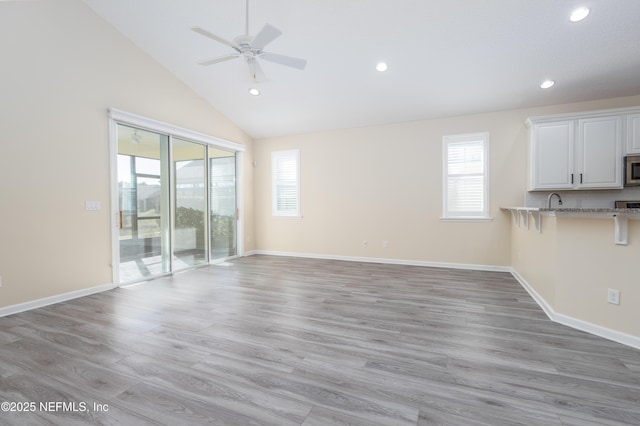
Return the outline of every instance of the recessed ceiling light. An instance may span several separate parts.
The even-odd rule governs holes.
[[[570,21],[573,22],[578,22],[584,19],[589,15],[590,11],[587,7],[581,7],[576,9],[571,13],[570,17]]]
[[[544,80],[540,86],[541,88],[546,89],[551,87],[555,85],[555,81],[551,80]]]
[[[376,65],[376,70],[380,72],[385,72],[388,68],[387,64],[385,62],[381,62]]]
[[[259,96],[261,93],[258,89],[254,88],[251,88],[247,91],[253,96]]]

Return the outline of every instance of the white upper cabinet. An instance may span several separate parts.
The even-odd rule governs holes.
[[[640,112],[635,114],[630,114],[626,116],[627,140],[626,149],[628,154],[640,154]]]
[[[623,161],[624,151],[640,152],[640,110],[636,109],[597,111],[585,113],[530,118],[527,123],[531,125],[529,190],[619,189],[623,187]],[[626,121],[626,129],[622,127]]]
[[[589,188],[593,189],[606,188],[623,188],[622,173],[623,158],[622,151],[622,117],[618,116],[608,117],[589,118],[578,120],[577,159],[577,167],[574,169],[576,173],[575,179],[577,188]]]
[[[572,189],[574,185],[572,176],[574,164],[574,121],[561,121],[553,123],[534,124],[533,128],[532,165],[532,189]]]

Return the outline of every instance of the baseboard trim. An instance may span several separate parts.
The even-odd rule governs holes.
[[[6,316],[26,311],[43,307],[62,302],[110,290],[115,288],[112,283],[106,284],[61,294],[34,300],[5,307],[0,308],[0,317]]]
[[[553,309],[539,293],[526,281],[515,269],[511,268],[511,274],[529,294],[544,312],[550,320],[556,321],[554,318],[556,314]]]
[[[273,251],[265,250],[253,250],[245,253],[246,256],[255,255],[264,255],[305,258],[329,260],[349,261],[352,262],[388,264],[442,268],[474,270],[501,272],[511,272],[511,267],[488,265],[452,263],[436,262],[396,259],[347,256],[306,253]]]
[[[614,330],[585,321],[563,314],[556,312],[546,301],[516,270],[512,268],[511,272],[514,277],[531,296],[550,319],[555,322],[582,331],[610,340],[632,347],[636,349],[640,349],[640,337],[638,337]]]

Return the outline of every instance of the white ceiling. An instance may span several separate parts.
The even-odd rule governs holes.
[[[196,25],[229,40],[245,32],[245,0],[84,0],[90,7],[254,138],[390,123],[640,94],[640,0],[250,0],[250,32],[255,35],[267,22],[284,32],[264,50],[307,59],[304,72],[262,60],[261,65],[269,81],[255,85],[242,58],[205,67],[195,63],[200,60],[232,53],[231,48],[190,31]],[[567,17],[576,6],[589,6],[592,12],[583,22],[571,23]],[[387,73],[376,72],[375,66],[381,59],[390,65]],[[547,77],[558,83],[546,91],[538,86]],[[249,96],[248,87],[257,86],[263,94],[258,97]]]

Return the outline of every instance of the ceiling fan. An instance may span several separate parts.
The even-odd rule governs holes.
[[[255,37],[249,34],[249,0],[246,1],[246,29],[245,34],[239,36],[230,41],[216,35],[200,27],[192,27],[191,30],[195,32],[232,48],[235,52],[227,55],[206,59],[198,62],[198,64],[206,66],[242,57],[246,60],[254,82],[260,82],[266,79],[265,75],[257,59],[261,59],[302,70],[306,67],[306,60],[302,59],[263,51],[264,47],[283,33],[280,30],[267,23]]]

